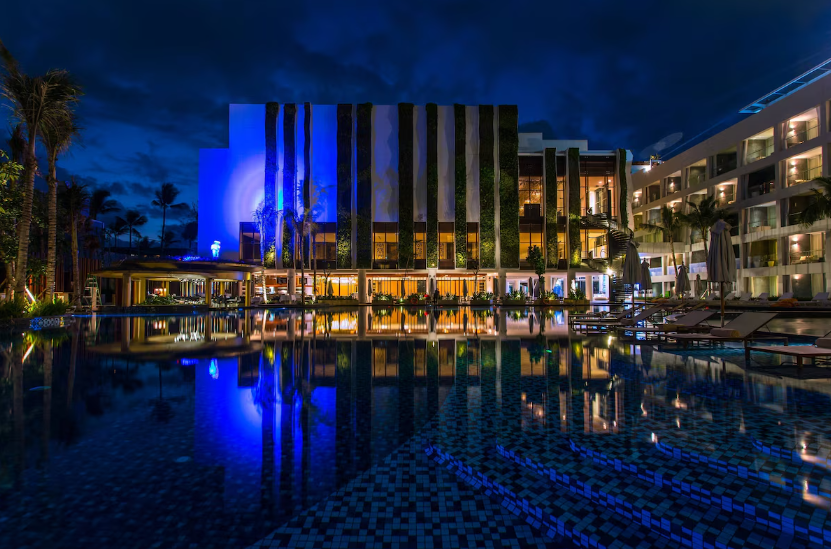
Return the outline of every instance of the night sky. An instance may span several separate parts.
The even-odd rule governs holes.
[[[647,157],[659,142],[676,144],[661,149],[664,155],[699,135],[739,120],[738,109],[831,56],[831,1],[725,0],[665,1],[495,2],[489,1],[355,2],[320,0],[309,2],[178,0],[129,2],[13,0],[0,6],[0,36],[27,72],[38,73],[53,67],[71,70],[87,91],[78,112],[84,129],[82,143],[60,162],[63,177],[71,173],[90,185],[109,188],[122,204],[144,211],[153,223],[142,232],[155,237],[161,214],[149,205],[153,190],[166,180],[182,189],[181,201],[190,202],[197,199],[198,149],[227,146],[228,104],[276,102],[353,103],[518,104],[522,131],[543,131],[549,138],[586,138],[593,149],[629,148],[637,159]],[[7,110],[1,119],[11,125]]]

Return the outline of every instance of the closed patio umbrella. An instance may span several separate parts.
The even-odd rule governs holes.
[[[467,298],[468,294],[468,287],[467,280],[464,280],[463,283],[463,294],[464,298]]]
[[[402,298],[406,298],[406,284],[404,279],[402,278],[400,282],[400,293]]]
[[[697,273],[696,278],[694,283],[694,287],[695,297],[698,298],[703,292],[703,282],[699,273],[698,275]]]
[[[623,284],[632,286],[632,305],[634,308],[634,284],[643,284],[640,260],[636,245],[631,239],[627,244],[623,266],[622,280]]]
[[[690,283],[686,266],[682,263],[679,267],[676,277],[675,284],[675,290],[678,295],[683,297],[684,293],[690,290]]]
[[[651,277],[649,260],[645,258],[641,264],[641,271],[642,281],[640,284],[641,288],[644,292],[644,298],[646,295],[646,291],[651,291],[652,287],[652,282]]]
[[[329,296],[333,296],[334,294],[333,289],[333,285],[331,279],[328,283],[327,295]]]
[[[720,219],[710,230],[710,245],[707,260],[707,272],[709,281],[719,283],[721,307],[721,325],[724,326],[724,317],[725,303],[723,287],[725,282],[734,283],[736,276],[736,260],[730,234],[730,225]]]

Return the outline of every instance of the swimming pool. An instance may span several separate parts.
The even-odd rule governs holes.
[[[827,513],[831,499],[829,427],[831,383],[822,369],[807,369],[809,380],[775,357],[761,356],[747,368],[741,348],[687,350],[603,336],[571,335],[565,311],[442,311],[369,308],[329,312],[255,311],[205,315],[79,318],[70,330],[45,330],[7,338],[0,347],[3,356],[0,401],[0,543],[2,547],[190,547],[353,546],[357,547],[554,546],[613,547],[661,546],[798,547],[831,542]]]

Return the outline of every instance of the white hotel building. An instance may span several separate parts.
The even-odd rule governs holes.
[[[654,292],[671,291],[675,283],[669,242],[662,242],[661,236],[639,228],[642,223],[659,223],[660,206],[669,205],[679,211],[689,211],[688,205],[708,195],[716,195],[722,206],[735,209],[739,221],[732,231],[738,270],[736,291],[751,292],[754,297],[766,291],[773,297],[789,291],[799,298],[810,298],[817,292],[829,290],[829,270],[826,258],[831,232],[831,220],[826,219],[806,229],[795,222],[795,217],[811,199],[814,178],[829,175],[829,163],[831,79],[827,77],[831,64],[830,60],[740,110],[751,116],[665,161],[648,167],[633,166],[632,204],[633,224],[641,256],[650,260]],[[704,246],[697,231],[686,230],[673,237],[677,263],[689,265],[691,282],[699,275],[706,281]]]

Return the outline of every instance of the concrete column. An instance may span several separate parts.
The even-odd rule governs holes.
[[[245,286],[244,295],[245,295],[244,300],[244,307],[251,307],[251,299],[253,292],[253,279],[249,279],[244,282]]]
[[[586,295],[586,299],[590,302],[593,300],[592,273],[586,273],[584,274],[586,282],[586,289],[585,293]]]
[[[498,277],[499,282],[498,283],[498,290],[497,294],[501,296],[507,292],[507,275],[505,271],[500,271]]]
[[[287,274],[288,295],[292,296],[296,295],[296,271],[293,269],[288,269]]]
[[[214,280],[213,278],[205,278],[205,300],[207,307],[211,308],[212,302],[213,286]]]
[[[358,297],[359,303],[368,303],[368,291],[366,273],[366,269],[358,269]]]
[[[130,307],[132,304],[132,280],[130,274],[122,274],[122,307]]]

